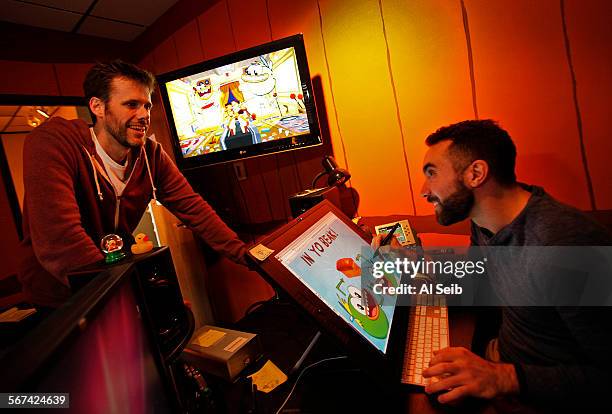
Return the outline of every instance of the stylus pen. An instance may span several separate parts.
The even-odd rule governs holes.
[[[374,256],[378,256],[382,257],[379,252],[381,247],[385,245],[389,244],[392,239],[394,232],[400,227],[400,223],[398,222],[391,228],[389,232],[381,241],[379,246],[376,250],[375,249]]]
[[[400,227],[400,223],[398,222],[391,228],[389,232],[382,240],[380,244],[381,247],[390,243],[396,230]]]

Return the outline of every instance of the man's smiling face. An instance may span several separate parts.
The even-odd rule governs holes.
[[[105,130],[119,143],[127,148],[143,146],[145,139],[145,135],[150,123],[150,112],[152,107],[151,98],[151,91],[144,85],[133,80],[122,77],[117,77],[112,80],[111,87],[111,92],[108,100],[105,104],[105,109],[104,116],[100,120]]]
[[[423,172],[425,176],[425,181],[421,189],[421,193],[428,201],[434,205],[437,220],[442,225],[450,225],[468,218],[475,202],[473,190],[464,185],[462,178],[462,171],[457,171],[449,148],[453,143],[449,140],[443,140],[429,147],[423,162]]]

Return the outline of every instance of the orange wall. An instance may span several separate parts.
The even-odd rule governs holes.
[[[440,126],[474,117],[466,40],[460,1],[438,0],[361,0],[350,2],[335,0],[252,0],[221,0],[156,47],[141,63],[158,73],[300,32],[304,33],[311,74],[321,78],[324,99],[332,148],[337,161],[353,173],[352,185],[360,193],[359,215],[381,215],[394,213],[431,214],[433,209],[418,195],[422,181],[421,161],[425,151],[424,137]],[[519,179],[544,186],[550,193],[564,201],[584,209],[591,209],[580,148],[571,77],[564,41],[559,0],[517,1],[465,0],[474,64],[476,102],[480,118],[495,118],[512,134],[519,151],[517,170]],[[610,42],[612,31],[605,20],[612,10],[609,2],[602,0],[583,2],[571,0],[565,2],[566,21],[576,79],[586,153],[598,209],[612,209],[612,191],[605,165],[612,148],[605,129],[607,111],[604,99],[612,93]],[[318,154],[296,152],[293,156],[279,155],[246,162],[249,178],[230,191],[241,198],[232,204],[250,205],[249,218],[242,212],[242,220],[257,222],[281,218],[286,214],[286,195],[305,187],[319,167]],[[226,166],[215,173],[214,167],[207,172],[207,177],[233,173]],[[291,171],[294,158],[298,163],[297,171]]]
[[[517,164],[517,176],[527,181],[544,184],[548,191],[562,199],[581,208],[589,208],[589,203],[584,170],[581,164],[575,114],[572,97],[571,80],[566,59],[558,1],[521,1],[500,3],[496,2],[470,1],[468,5],[475,58],[476,83],[481,116],[501,119],[516,139],[520,157]]]
[[[351,2],[336,0],[251,0],[220,0],[203,13],[196,16],[148,53],[140,63],[158,74],[295,33],[304,33],[311,74],[320,80],[322,92],[316,97],[326,112],[326,146],[245,161],[248,180],[236,182],[231,165],[208,167],[195,177],[196,185],[230,221],[258,223],[283,219],[288,215],[287,196],[309,186],[310,179],[320,170],[320,157],[332,151],[337,161],[353,173],[352,185],[360,194],[359,215],[381,215],[394,213],[431,214],[433,209],[418,195],[423,180],[420,169],[426,135],[440,126],[475,116],[464,27],[460,0],[358,0]],[[519,179],[544,186],[555,197],[586,210],[591,208],[579,137],[570,68],[566,54],[559,0],[465,0],[473,55],[476,101],[480,118],[495,118],[512,134],[519,151],[517,168]],[[612,209],[612,188],[606,166],[612,147],[606,128],[609,112],[606,98],[612,95],[611,49],[612,31],[608,21],[612,6],[607,0],[565,0],[566,24],[576,82],[585,151],[597,209]],[[82,75],[88,66],[72,64],[41,64],[1,61],[0,93],[79,94]],[[168,128],[158,100],[153,129],[170,152]]]

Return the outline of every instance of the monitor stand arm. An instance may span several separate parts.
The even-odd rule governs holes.
[[[317,331],[304,351],[301,356],[290,371],[289,375],[291,376],[292,375],[300,370],[302,365],[304,361],[312,350],[315,345],[318,341],[321,335],[321,331]]]

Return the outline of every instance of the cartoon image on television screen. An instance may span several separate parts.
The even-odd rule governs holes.
[[[366,260],[371,260],[374,253],[368,244],[346,224],[330,211],[301,236],[274,256],[282,264],[331,309],[379,350],[386,353],[395,306],[395,297],[388,296],[383,297],[375,295],[369,287],[362,287],[361,278],[361,270]],[[399,280],[395,279],[389,283],[397,284]]]
[[[301,82],[294,47],[289,47],[165,83],[183,157],[186,158],[306,134],[310,132],[309,124],[301,88]]]

